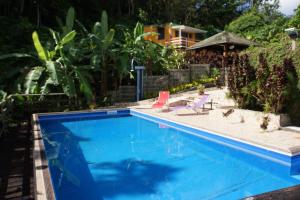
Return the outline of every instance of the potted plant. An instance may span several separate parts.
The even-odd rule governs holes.
[[[205,86],[201,84],[199,84],[197,88],[198,92],[199,95],[203,95],[205,90]]]

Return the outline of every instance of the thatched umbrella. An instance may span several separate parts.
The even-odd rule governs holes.
[[[193,50],[211,47],[219,47],[219,46],[223,47],[223,61],[222,66],[224,70],[225,74],[225,83],[227,87],[227,57],[229,49],[233,49],[237,47],[241,48],[245,48],[250,46],[252,45],[256,45],[256,43],[229,32],[223,31],[208,38],[189,47],[188,50]]]

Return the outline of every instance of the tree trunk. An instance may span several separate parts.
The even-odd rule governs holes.
[[[153,66],[153,61],[152,60],[148,60],[146,68],[147,72],[147,75],[152,76]]]
[[[101,73],[101,96],[106,96],[107,92],[107,70],[105,69],[103,69]]]

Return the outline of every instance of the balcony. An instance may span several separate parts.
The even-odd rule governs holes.
[[[177,37],[170,39],[170,41],[166,42],[166,45],[173,45],[178,48],[186,48],[198,42],[198,41],[193,40],[185,37]]]

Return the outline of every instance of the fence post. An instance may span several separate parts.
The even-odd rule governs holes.
[[[193,81],[192,78],[192,68],[190,64],[188,64],[189,70],[189,82],[191,83]]]

